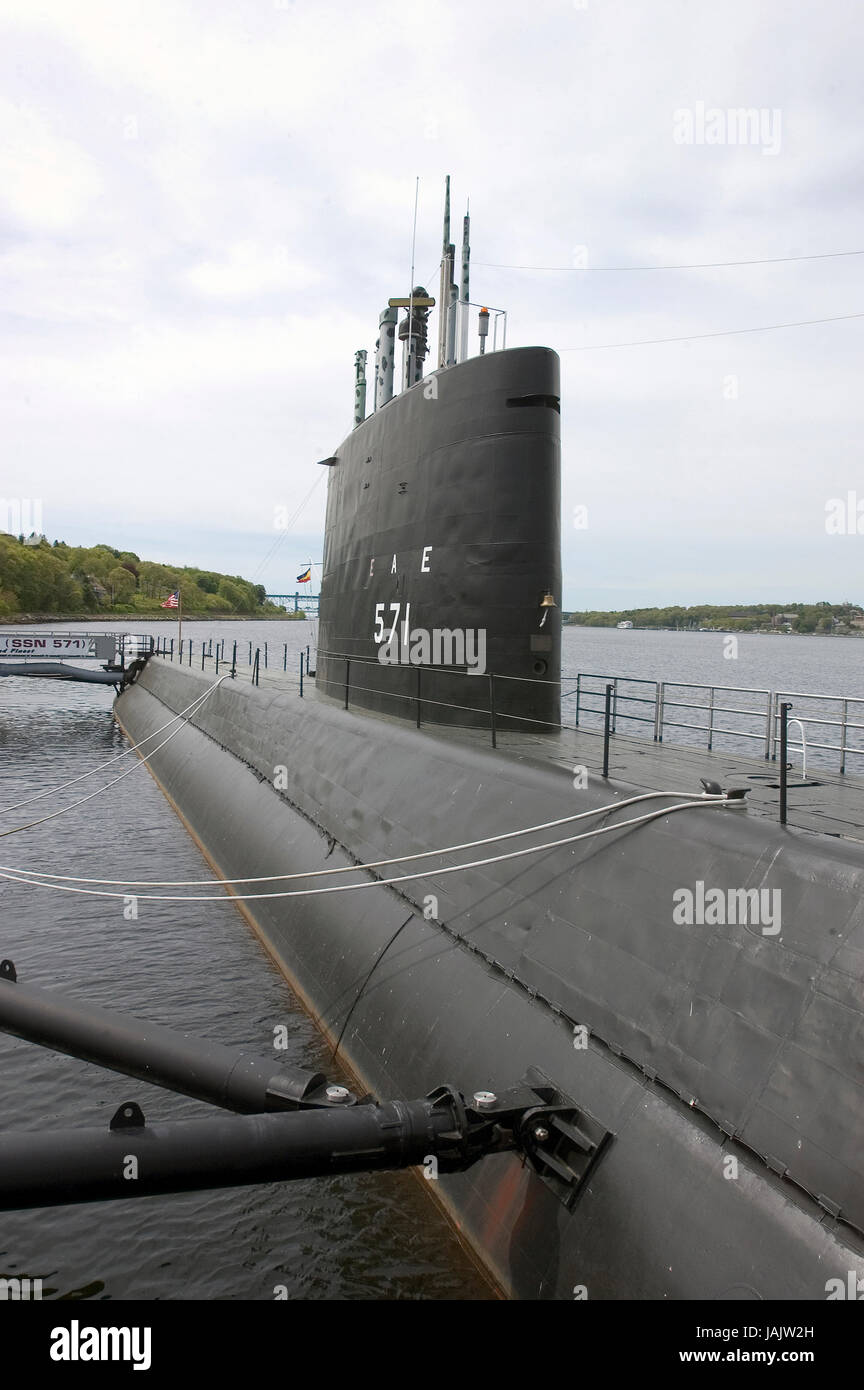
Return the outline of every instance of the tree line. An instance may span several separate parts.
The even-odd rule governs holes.
[[[76,548],[60,541],[30,540],[0,532],[0,617],[14,617],[22,614],[91,615],[105,611],[128,614],[157,612],[170,593],[181,588],[184,612],[255,615],[283,612],[278,606],[267,601],[265,587],[237,576],[141,560],[136,554],[103,545]]]
[[[623,621],[630,621],[635,628],[740,631],[792,631],[800,633],[861,632],[864,628],[864,609],[850,601],[839,603],[821,601],[817,603],[792,602],[781,604],[675,606],[631,609],[613,612],[588,611],[563,613],[564,623],[583,626],[612,627]]]

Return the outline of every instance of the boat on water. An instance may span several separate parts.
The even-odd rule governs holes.
[[[172,742],[147,757],[154,777],[359,1085],[387,1101],[421,1095],[446,1082],[466,1095],[495,1095],[541,1073],[583,1118],[567,1135],[547,1135],[545,1172],[509,1152],[426,1182],[504,1295],[521,1299],[826,1299],[864,1273],[864,907],[864,837],[795,829],[749,810],[746,798],[693,772],[717,776],[718,754],[682,759],[665,747],[645,780],[589,772],[570,731],[561,728],[560,394],[558,356],[547,347],[488,350],[488,311],[479,312],[480,354],[469,356],[464,329],[469,313],[467,224],[458,284],[447,193],[437,366],[424,375],[430,296],[421,285],[381,313],[373,411],[365,413],[365,353],[358,354],[355,429],[331,455],[315,682],[243,681],[155,656],[143,662],[115,702],[117,720],[136,744],[201,700]],[[401,392],[393,393],[397,333],[404,346]]]

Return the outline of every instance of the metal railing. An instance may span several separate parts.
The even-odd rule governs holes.
[[[698,746],[715,752],[718,739],[726,740],[723,752],[740,751],[776,762],[780,756],[781,712],[786,705],[786,720],[800,729],[800,741],[787,740],[787,755],[801,749],[803,777],[808,762],[846,774],[851,759],[864,759],[864,697],[827,695],[589,673],[565,674],[560,682],[492,673],[481,674],[457,667],[382,665],[378,660],[349,653],[320,651],[317,656],[341,667],[318,675],[319,685],[349,708],[352,696],[381,695],[403,704],[420,728],[424,710],[438,708],[484,718],[494,747],[501,731],[516,725],[521,733],[533,726],[539,733],[569,729],[604,735],[604,765],[608,764],[608,740],[618,732],[662,744],[670,732],[677,735],[677,747]],[[200,642],[200,666],[212,659],[218,667],[229,664],[234,677],[244,656],[253,685],[259,685],[272,664],[279,677],[296,684],[296,677],[288,675],[288,643],[283,644],[281,658],[269,652],[268,644],[254,648],[251,641],[227,650],[225,640]],[[504,681],[561,688],[561,723],[534,718],[529,713],[508,711],[501,695]],[[483,689],[482,704],[435,698],[422,682],[425,674],[471,679],[471,691]],[[384,670],[416,673],[410,690],[385,690],[364,678],[363,667],[373,668],[377,678]],[[192,666],[193,640],[157,637],[155,654]],[[301,698],[306,677],[312,676],[309,645],[299,653]],[[566,722],[572,710],[575,722]]]
[[[757,744],[764,759],[777,761],[781,704],[788,702],[796,712],[790,720],[802,729],[801,754],[838,754],[836,770],[845,775],[850,758],[864,758],[864,697],[840,696],[674,681],[653,681],[642,678],[582,673],[570,678],[577,684],[567,695],[575,697],[575,726],[591,728],[592,719],[598,728],[604,717],[606,684],[612,684],[611,732],[617,732],[619,722],[626,724],[625,732],[639,734],[628,726],[650,725],[654,742],[662,743],[668,731],[682,731],[685,744],[697,743],[713,752],[718,738],[744,743],[750,752]],[[836,739],[832,742],[828,733],[821,740],[817,732],[836,730]],[[823,767],[835,760],[824,757],[816,759]],[[630,693],[635,686],[641,693]]]

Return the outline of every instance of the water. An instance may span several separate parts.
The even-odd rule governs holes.
[[[620,684],[618,732],[651,739],[653,729],[654,681],[790,693],[790,718],[799,717],[805,722],[808,765],[839,770],[840,755],[836,750],[814,747],[815,743],[839,744],[839,729],[818,725],[817,720],[837,720],[841,715],[840,697],[864,697],[864,640],[844,637],[753,634],[736,634],[733,646],[729,634],[565,627],[561,670],[575,679],[564,683],[563,719],[569,724],[576,721],[576,673],[637,678],[650,684]],[[716,692],[716,705],[754,711],[754,715],[718,713],[714,724],[737,731],[739,736],[717,735],[714,750],[736,751],[757,758],[764,753],[766,694],[734,693]],[[706,734],[688,731],[680,724],[707,724],[708,691],[668,688],[666,700],[667,724],[663,732],[666,742],[706,746]],[[864,729],[852,725],[864,723],[864,705],[850,704],[847,745],[862,751],[847,757],[847,773],[864,777]],[[580,699],[579,724],[589,728],[600,728],[604,681],[597,678],[582,685],[593,693]],[[800,735],[796,725],[790,725],[790,744],[800,759]],[[801,693],[834,697],[817,701],[800,698]],[[672,701],[691,701],[699,710],[674,705]],[[741,739],[741,733],[759,736]],[[647,724],[627,715],[649,720]]]
[[[42,1277],[44,1298],[270,1300],[281,1285],[291,1299],[484,1299],[492,1294],[416,1175],[396,1172],[3,1214],[0,1226],[0,1276]],[[14,959],[20,979],[293,1064],[340,1077],[318,1032],[231,903],[187,905],[140,903],[138,921],[124,920],[122,902],[40,890],[8,882],[0,883],[0,956]],[[191,878],[208,876],[208,866],[143,766],[102,797],[45,825],[2,839],[2,864],[115,877]],[[0,806],[5,807],[86,771],[127,746],[111,717],[112,688],[10,678],[0,681]],[[4,1130],[62,1127],[106,1127],[119,1104],[134,1098],[151,1122],[213,1114],[212,1108],[0,1034],[0,1106]],[[265,640],[279,648],[286,640],[296,661],[310,636],[310,623],[188,624],[196,648],[202,636]],[[48,798],[0,818],[4,830],[58,807]],[[273,1028],[286,1024],[290,1048],[273,1053]],[[129,631],[167,630],[163,625],[123,623]],[[129,766],[132,758],[92,780],[97,784]],[[71,801],[91,789],[88,781],[65,795]]]

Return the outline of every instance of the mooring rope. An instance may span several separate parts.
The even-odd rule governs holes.
[[[343,874],[376,869],[481,847],[519,836],[552,829],[658,797],[690,796],[689,792],[651,791],[554,820],[497,834],[486,838],[426,851],[412,853],[372,862],[311,871],[233,878],[182,880],[142,880],[76,876],[52,873],[23,866],[0,865],[0,871],[25,874],[33,878],[73,883],[136,887],[187,887],[208,886],[214,883],[225,885],[266,883]],[[724,795],[706,795],[697,803],[726,801]]]
[[[86,796],[48,815],[20,826],[0,832],[0,838],[4,838],[27,829],[46,823],[82,805],[98,796],[142,767],[146,765],[146,759],[142,759],[126,771]],[[162,748],[182,730],[208,697],[227,676],[222,677],[203,695],[188,708],[191,712],[172,733],[152,750],[148,756],[152,756]]]
[[[367,882],[327,887],[254,894],[196,895],[134,894],[141,901],[195,902],[238,902],[313,896],[352,891],[416,881],[482,867],[570,845],[587,839],[648,822],[680,810],[717,808],[725,799],[710,800],[701,798],[657,809],[641,816],[582,832],[577,835],[454,866],[439,868],[383,879],[374,878]],[[0,878],[50,890],[104,898],[127,898],[130,894],[89,888],[79,888],[0,870]],[[353,866],[359,872],[364,866]]]
[[[123,752],[100,764],[84,773],[17,803],[0,808],[0,815],[16,810],[51,795],[56,794],[110,766],[137,751],[179,719],[183,717],[205,697],[198,697],[183,710],[138,743],[132,745]],[[209,695],[225,677],[218,679],[205,694]]]

